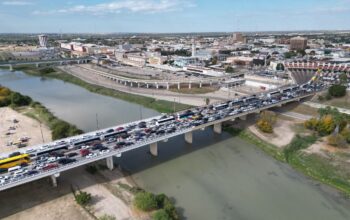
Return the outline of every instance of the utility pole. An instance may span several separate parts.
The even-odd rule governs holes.
[[[97,131],[99,129],[98,118],[98,114],[96,112],[96,123]]]

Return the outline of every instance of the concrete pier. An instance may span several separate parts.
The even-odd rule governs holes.
[[[9,69],[10,71],[14,71],[13,66],[14,65],[9,65]]]
[[[57,179],[60,175],[60,173],[55,173],[57,174],[54,174],[50,176],[53,187],[57,187],[58,186]]]
[[[238,118],[242,119],[240,120],[246,120],[247,116],[245,115]]]
[[[188,132],[184,134],[185,136],[185,141],[190,144],[194,143],[193,142],[193,136],[192,132]]]
[[[181,88],[180,83],[178,83],[178,90],[182,89]]]
[[[107,166],[109,170],[113,170],[114,168],[113,156],[106,158],[106,160]]]
[[[220,122],[221,123],[214,124],[213,131],[214,129],[214,133],[219,134],[223,133],[222,132],[222,123]]]
[[[158,146],[157,142],[150,144],[150,153],[154,156],[158,156]]]

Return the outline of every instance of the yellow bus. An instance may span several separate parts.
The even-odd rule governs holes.
[[[30,156],[27,154],[20,154],[22,155],[15,156],[0,160],[0,168],[2,169],[6,169],[17,166],[28,164],[30,161]]]

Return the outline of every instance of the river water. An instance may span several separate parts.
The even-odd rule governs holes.
[[[236,137],[232,137],[228,134],[216,135],[209,129],[194,133],[194,145],[187,145],[181,136],[159,144],[159,156],[155,158],[149,155],[147,147],[124,154],[118,161],[124,168],[131,172],[133,177],[138,184],[146,189],[156,193],[165,193],[175,200],[180,212],[184,219],[197,220],[214,220],[218,219],[227,220],[305,220],[327,220],[350,219],[350,201],[346,200],[335,190],[311,180],[293,170],[287,165],[276,161],[262,152],[256,147]],[[135,104],[91,93],[85,89],[58,80],[29,76],[19,72],[0,71],[0,84],[29,96],[47,106],[54,114],[86,131],[96,130],[96,112],[98,116],[98,126],[102,128],[125,122],[155,115],[159,113]]]

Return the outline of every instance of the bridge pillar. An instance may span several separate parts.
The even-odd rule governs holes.
[[[178,90],[182,89],[181,88],[180,83],[178,83]]]
[[[193,142],[193,136],[192,132],[188,132],[184,134],[185,136],[185,141],[190,144],[194,143]]]
[[[223,133],[222,132],[222,123],[220,122],[221,123],[214,124],[213,131],[214,129],[214,133],[219,134]]]
[[[150,153],[154,156],[158,156],[158,146],[157,142],[150,144]]]
[[[114,168],[113,156],[106,158],[106,163],[109,170],[113,170]]]
[[[14,65],[9,65],[9,69],[10,71],[14,71],[13,66]]]
[[[130,86],[133,87],[133,83],[132,81]]]
[[[55,173],[57,174],[54,174],[50,176],[53,187],[57,187],[58,186],[57,181],[57,179],[60,175],[60,173]]]
[[[200,88],[202,88],[202,82],[200,82],[199,87]]]
[[[38,63],[36,63],[36,67],[39,68],[40,64]]]
[[[159,84],[157,83],[155,83],[156,89],[159,89]]]
[[[246,120],[247,116],[245,115],[238,118],[242,119],[240,120]]]
[[[127,86],[127,81],[126,82],[125,80],[124,85]]]
[[[191,82],[189,82],[189,89],[191,89]]]
[[[166,86],[167,90],[169,90],[169,83],[168,81]]]
[[[148,89],[149,88],[149,84],[146,84],[146,88]]]
[[[210,79],[210,86],[212,86],[212,81]]]
[[[138,88],[140,88],[140,83],[137,83]]]

